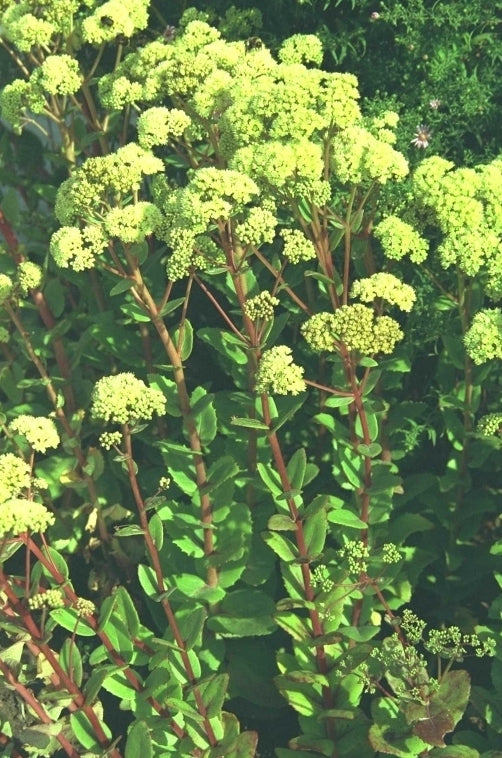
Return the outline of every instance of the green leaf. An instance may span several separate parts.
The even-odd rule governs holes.
[[[59,574],[65,579],[69,579],[69,570],[66,562],[60,553],[59,553],[51,547],[44,546],[41,551],[46,558],[48,563],[49,564],[53,565]],[[54,573],[51,572],[50,569],[45,566],[43,568],[43,572],[46,577],[53,579],[55,578]]]
[[[326,399],[325,404],[324,402],[325,407],[334,408],[346,407],[354,402],[354,396],[339,396],[333,395]]]
[[[269,519],[267,525],[269,530],[276,531],[297,531],[297,526],[294,520],[289,516],[285,514],[273,514]]]
[[[118,599],[118,608],[120,611],[122,618],[132,639],[138,637],[140,630],[140,620],[134,603],[131,597],[127,591],[123,586],[119,586],[116,591],[114,596]]]
[[[278,532],[265,532],[261,535],[267,544],[276,554],[282,560],[286,562],[295,560],[298,556],[298,550],[295,544]]]
[[[326,509],[322,508],[305,519],[303,524],[304,538],[305,539],[307,555],[312,558],[321,554],[325,546],[327,527]]]
[[[287,474],[291,485],[291,489],[300,491],[303,485],[307,464],[305,448],[299,448],[292,456],[287,465]]]
[[[220,716],[222,707],[226,696],[229,682],[229,674],[215,674],[207,681],[198,686],[202,696],[202,700],[206,709],[208,718],[214,718]]]
[[[278,625],[283,629],[294,639],[299,642],[312,642],[312,633],[309,627],[307,620],[291,612],[277,612],[275,615],[275,619]]]
[[[162,549],[164,538],[164,529],[162,521],[159,515],[156,513],[150,518],[149,522],[148,527],[153,540],[155,546],[158,551]]]
[[[186,361],[191,354],[193,347],[193,328],[190,322],[185,318],[182,328],[176,328],[171,336],[182,361]]]
[[[328,511],[327,520],[332,523],[347,527],[361,530],[367,528],[367,524],[356,515],[348,510],[339,508]]]
[[[135,284],[132,280],[125,278],[119,280],[112,288],[110,291],[110,296],[114,296],[120,294],[129,290]]]
[[[133,723],[129,729],[124,754],[124,758],[154,758],[154,753],[150,733],[146,723],[140,720]]]
[[[268,635],[276,629],[276,624],[274,619],[275,605],[272,599],[265,593],[258,590],[248,589],[244,590],[237,590],[227,595],[223,600],[218,612],[210,617],[207,622],[208,628],[224,637],[240,637]]]
[[[83,676],[83,670],[82,659],[76,643],[74,639],[68,638],[64,640],[60,650],[59,661],[63,669],[79,688],[81,684]]]
[[[69,608],[58,608],[50,611],[50,617],[60,626],[66,630],[81,636],[95,636],[96,632],[86,619],[81,617],[75,609]]]
[[[101,688],[102,684],[108,673],[106,669],[94,669],[85,684],[83,689],[83,693],[85,697],[85,702],[88,704],[92,704],[96,698]]]
[[[186,650],[191,650],[196,645],[200,646],[202,643],[202,636],[203,630],[207,617],[207,612],[203,606],[198,606],[184,616],[178,619],[178,624],[179,630],[185,644]]]
[[[75,737],[86,750],[97,751],[99,755],[103,748],[97,741],[95,731],[84,711],[78,710],[70,713],[70,724]],[[105,723],[99,719],[102,728],[107,738],[111,739],[112,735]]]
[[[145,594],[152,599],[158,600],[158,593],[159,591],[154,570],[150,567],[143,564],[138,564],[138,579]]]
[[[119,527],[116,531],[114,536],[120,537],[140,536],[144,538],[145,534],[143,528],[138,525],[131,525],[129,526]]]
[[[142,241],[130,244],[128,249],[130,254],[135,257],[138,264],[141,265],[144,263],[148,256],[149,248],[148,244],[146,240],[140,240]]]
[[[192,394],[191,399],[191,408],[193,417],[195,421],[201,444],[207,446],[214,440],[217,432],[217,418],[215,409],[213,405],[214,395],[210,394],[202,387],[197,387]]]
[[[382,451],[382,447],[379,443],[373,442],[368,445],[361,443],[357,446],[357,451],[362,455],[366,457],[372,458],[376,457],[380,455]]]
[[[129,302],[121,304],[120,309],[131,321],[139,323],[148,323],[152,321],[148,313],[139,305],[135,302]]]
[[[232,417],[231,420],[231,424],[235,426],[247,428],[269,432],[270,430],[269,426],[257,419],[250,418]]]
[[[463,745],[448,745],[443,748],[435,748],[428,753],[428,758],[480,758],[480,753],[474,748]],[[488,753],[483,753],[481,758],[502,758],[502,752],[490,755],[491,751]]]

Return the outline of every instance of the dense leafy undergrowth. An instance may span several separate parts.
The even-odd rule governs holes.
[[[0,743],[5,756],[261,758],[373,758],[384,753],[404,758],[501,758],[502,700],[500,565],[502,290],[502,163],[497,116],[500,99],[499,3],[289,3],[234,7],[216,2],[190,9],[139,0],[0,0],[0,228],[3,238],[0,260],[0,594]]]

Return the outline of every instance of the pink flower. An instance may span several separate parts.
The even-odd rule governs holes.
[[[424,149],[428,147],[429,143],[432,133],[429,127],[425,123],[417,126],[414,138],[409,142],[415,146],[415,147]]]

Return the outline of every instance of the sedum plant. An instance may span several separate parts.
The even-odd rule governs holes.
[[[395,148],[396,113],[362,114],[355,75],[323,71],[321,42],[313,35],[289,37],[274,56],[260,40],[229,42],[190,10],[174,28],[157,29],[147,2],[1,2],[1,8],[3,151],[1,229],[4,239],[0,278],[3,401],[0,508],[1,741],[12,754],[165,758],[251,758],[275,747],[278,758],[439,755],[470,707],[486,713],[489,690],[472,688],[464,657],[493,656],[500,606],[492,605],[493,629],[474,620],[470,630],[441,617],[425,636],[425,621],[410,608],[423,569],[435,559],[423,548],[429,529],[448,536],[451,566],[459,539],[475,541],[484,509],[463,533],[463,509],[469,497],[468,467],[482,466],[492,449],[480,438],[498,429],[496,420],[474,428],[483,377],[475,367],[499,356],[499,313],[483,301],[497,298],[500,163],[465,171],[438,157],[424,160],[410,178],[407,158]],[[441,355],[439,427],[449,441],[444,473],[413,478],[414,453],[425,425],[426,405],[409,401],[408,372],[421,347],[415,308],[428,320],[425,344],[433,343],[435,307],[423,298],[437,287],[451,322]],[[477,750],[468,736],[448,748],[447,758],[488,756],[501,730],[497,722]],[[289,726],[283,744],[270,744],[274,720]],[[8,161],[20,169],[13,180]]]

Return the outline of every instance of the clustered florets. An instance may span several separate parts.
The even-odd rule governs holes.
[[[352,541],[348,541],[339,551],[340,555],[347,560],[350,574],[358,574],[367,571],[370,557],[370,551],[368,546],[359,541],[354,540]]]
[[[274,315],[274,307],[279,304],[279,300],[277,297],[273,296],[267,291],[263,291],[258,295],[247,300],[244,305],[244,312],[252,321],[262,320],[267,321],[272,319]]]
[[[294,264],[314,259],[316,258],[316,253],[314,245],[300,230],[292,229],[282,229],[280,235],[284,241],[283,255],[290,263]]]
[[[146,28],[148,21],[148,12],[149,0],[109,0],[97,7],[93,14],[84,19],[82,23],[82,35],[84,40],[90,44],[97,45],[112,41],[119,35],[130,38],[136,32]]]
[[[74,226],[63,226],[52,235],[50,243],[50,252],[56,264],[61,268],[70,268],[78,272],[94,267],[97,256],[101,255],[107,247],[109,241],[100,226],[85,226],[81,229]]]
[[[411,225],[403,221],[396,216],[392,215],[382,220],[374,229],[374,235],[380,241],[386,257],[393,260],[400,260],[408,254],[412,262],[417,263],[421,263],[425,260],[428,250],[428,244]]]
[[[110,422],[120,424],[135,424],[139,422],[151,420],[154,414],[164,415],[166,401],[161,391],[157,389],[148,387],[142,380],[138,379],[130,371],[110,376],[101,378],[95,385],[92,395],[92,416],[105,422]]]
[[[17,271],[17,277],[19,288],[22,294],[26,295],[30,289],[34,289],[40,286],[42,281],[43,273],[40,266],[30,261],[23,261],[19,263]]]
[[[52,419],[44,417],[37,417],[26,414],[22,414],[9,423],[9,427],[10,431],[25,438],[32,448],[38,452],[45,453],[48,448],[54,448],[58,447],[60,440],[56,425]]]
[[[235,230],[238,237],[241,243],[258,247],[265,243],[272,243],[275,236],[275,231],[277,224],[277,219],[274,213],[269,209],[257,206],[249,210],[244,220],[238,223]]]
[[[19,535],[29,531],[32,532],[42,532],[55,522],[55,516],[42,504],[29,500],[21,498],[12,498],[1,504],[0,505],[0,539],[10,535]]]
[[[477,433],[484,436],[494,436],[502,434],[502,413],[491,413],[485,415],[479,419],[476,428]]]
[[[502,359],[502,309],[485,309],[478,312],[474,317],[471,326],[464,336],[464,342],[466,350],[468,354],[476,365],[480,365],[494,358]]]
[[[306,386],[303,377],[304,369],[294,363],[291,348],[281,345],[272,348],[264,352],[261,357],[255,379],[255,388],[257,393],[267,393],[283,395],[296,395],[306,390]]]
[[[416,298],[415,292],[412,287],[402,282],[395,276],[389,273],[381,272],[373,275],[367,278],[357,280],[353,283],[351,295],[358,298],[364,302],[371,302],[377,299],[381,299],[392,305],[396,305],[402,310],[407,312],[411,311]]]
[[[63,593],[60,589],[54,588],[32,595],[28,600],[28,605],[31,610],[52,609],[64,607],[65,603]]]
[[[139,242],[156,231],[160,226],[162,222],[162,215],[158,208],[152,203],[148,202],[138,202],[135,204],[126,206],[122,208],[117,207],[110,210],[106,215],[104,222],[104,228],[110,237],[116,237],[125,243],[130,243]]]
[[[122,435],[120,431],[109,431],[102,433],[99,437],[99,443],[104,449],[109,450],[112,448],[120,446],[122,441]]]
[[[8,275],[4,274],[0,274],[0,305],[7,301],[13,292],[14,286],[12,279]]]
[[[170,139],[180,139],[191,123],[191,119],[185,112],[179,109],[171,109],[164,107],[153,107],[143,112],[138,119],[137,125],[138,141],[141,146],[146,149],[150,149],[155,146],[167,144]]]
[[[18,497],[24,490],[30,486],[31,478],[31,470],[29,464],[13,453],[0,454],[0,504],[14,497]]]
[[[333,314],[325,313],[316,314],[307,321],[301,328],[302,334],[309,345],[315,352],[332,351],[339,348],[342,343],[348,351],[355,351],[367,356],[381,353],[386,354],[392,353],[397,342],[403,338],[404,334],[396,321],[389,316],[377,316],[372,308],[359,304],[340,306]]]

